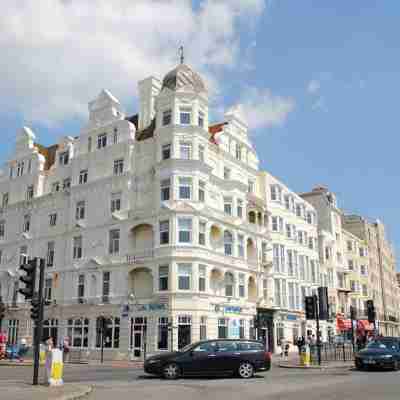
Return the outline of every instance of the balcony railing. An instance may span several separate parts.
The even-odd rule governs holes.
[[[153,258],[154,256],[154,250],[152,249],[146,249],[141,251],[126,255],[126,262],[129,264],[138,264],[143,263]]]

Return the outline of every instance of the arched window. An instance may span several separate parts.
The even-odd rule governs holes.
[[[232,297],[234,294],[234,277],[232,273],[228,272],[226,273],[225,274],[225,296],[230,297]]]
[[[250,211],[248,215],[249,221],[251,223],[256,223],[256,213],[254,211]]]
[[[230,231],[225,231],[224,234],[224,249],[225,255],[232,255],[233,238],[232,233],[228,232]]]

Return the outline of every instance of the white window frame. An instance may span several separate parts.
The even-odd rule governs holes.
[[[191,244],[193,240],[193,218],[191,217],[178,217],[178,225],[177,223],[178,231],[178,243],[183,244]],[[188,240],[180,240],[184,237],[180,235],[187,234],[188,236]],[[184,225],[187,224],[187,226]]]

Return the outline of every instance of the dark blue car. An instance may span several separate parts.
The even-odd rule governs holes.
[[[382,337],[376,339],[368,344],[365,348],[357,353],[355,357],[355,365],[357,369],[387,369],[400,370],[400,338],[392,337]]]

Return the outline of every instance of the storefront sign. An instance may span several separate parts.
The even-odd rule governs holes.
[[[228,337],[231,339],[239,339],[240,337],[240,325],[239,320],[235,319],[229,319],[228,332]]]
[[[152,303],[150,304],[136,304],[129,307],[129,305],[127,311],[125,308],[125,314],[131,310],[131,311],[136,312],[147,312],[160,311],[164,311],[168,309],[168,308],[167,304]]]
[[[296,315],[288,314],[287,316],[287,320],[291,321],[295,321],[297,320],[297,316]]]
[[[238,306],[231,306],[215,305],[215,312],[222,312],[225,314],[241,314],[242,310],[242,308]]]

